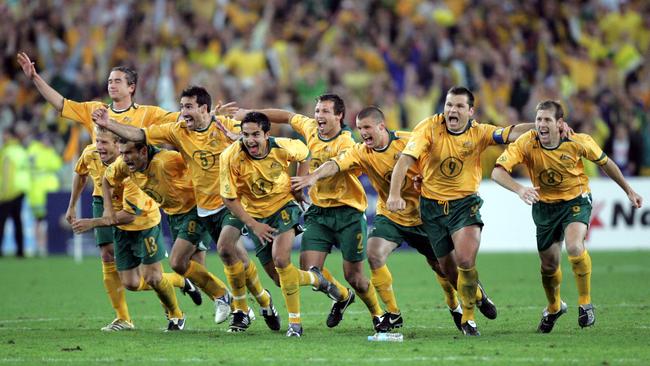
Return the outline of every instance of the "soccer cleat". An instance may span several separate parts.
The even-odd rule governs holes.
[[[485,291],[482,285],[479,280],[478,286],[482,294],[481,300],[477,302],[477,306],[482,314],[487,318],[492,320],[497,318],[497,310],[495,305],[489,297]]]
[[[134,330],[135,328],[132,322],[117,318],[112,321],[112,322],[105,326],[101,328],[101,331],[110,332],[115,331]]]
[[[340,322],[343,318],[343,314],[349,305],[355,301],[355,295],[354,291],[350,288],[349,291],[349,295],[347,299],[340,301],[335,301],[332,306],[326,322],[327,326],[331,328],[336,327]]]
[[[249,319],[251,323],[256,320],[255,312],[254,311],[252,307],[249,307],[248,312]]]
[[[462,331],[461,325],[462,321],[462,317],[463,313],[462,308],[459,303],[459,305],[454,309],[449,309],[449,311],[455,324],[459,331]]]
[[[173,331],[180,331],[184,329],[185,323],[185,317],[184,314],[182,318],[170,318],[169,321],[167,329],[165,330],[166,332]]]
[[[302,324],[298,323],[289,323],[288,329],[286,335],[288,337],[301,337],[303,332]]]
[[[265,289],[265,290],[269,295],[270,300],[268,308],[260,307],[260,312],[269,328],[274,331],[279,331],[281,327],[281,321],[277,311],[273,304],[270,292]]]
[[[468,321],[462,324],[461,327],[463,334],[467,336],[480,336],[480,333],[477,328],[476,323],[472,320],[468,320]]]
[[[236,310],[238,311],[233,312],[231,321],[228,332],[241,332],[246,331],[250,324],[250,318],[248,314],[240,310]]]
[[[393,329],[400,328],[403,326],[403,319],[400,312],[397,314],[389,312],[386,312],[382,315],[380,324],[374,329],[380,333],[384,333],[389,331]]]
[[[592,304],[585,304],[583,305],[579,305],[579,310],[578,323],[581,328],[589,327],[595,324],[595,315],[594,308]]]
[[[232,297],[227,290],[224,295],[214,300],[215,311],[215,315],[214,319],[215,323],[219,324],[224,322],[229,316],[231,311],[230,305],[232,301]]]
[[[184,286],[181,290],[181,292],[185,295],[189,295],[189,296],[193,302],[197,305],[201,305],[202,303],[202,298],[200,290],[187,278],[185,278],[184,281]]]
[[[309,272],[313,273],[317,278],[319,282],[319,286],[313,288],[314,291],[319,291],[325,293],[331,300],[339,301],[342,297],[340,292],[337,287],[328,281],[323,275],[319,268],[315,266],[309,267]]]
[[[540,333],[550,333],[552,330],[558,318],[565,313],[566,313],[568,308],[566,304],[562,300],[560,310],[555,313],[549,313],[547,308],[543,309],[542,317],[537,330]]]
[[[388,330],[380,326],[382,322],[382,317],[380,316],[374,316],[372,317],[373,329],[378,333],[384,333],[388,332]]]

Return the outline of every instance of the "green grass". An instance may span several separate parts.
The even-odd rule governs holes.
[[[399,252],[389,259],[397,295],[405,320],[404,343],[367,342],[367,336],[373,333],[367,311],[360,299],[348,309],[344,320],[337,328],[329,329],[324,323],[330,304],[323,294],[302,288],[303,339],[287,339],[283,334],[269,331],[260,317],[245,334],[226,333],[227,323],[214,325],[211,302],[196,308],[187,297],[179,296],[181,306],[187,315],[187,328],[184,332],[168,334],[160,330],[167,325],[154,292],[128,293],[127,298],[137,331],[104,334],[98,330],[114,317],[102,285],[99,258],[87,258],[80,265],[67,258],[29,259],[20,261],[8,258],[0,259],[0,364],[86,364],[97,363],[144,364],[283,364],[320,365],[343,364],[371,365],[443,363],[457,365],[552,364],[557,365],[574,364],[585,365],[648,364],[650,360],[650,328],[647,313],[650,306],[650,252],[593,252],[593,300],[596,307],[597,322],[593,328],[583,330],[578,327],[575,284],[568,262],[564,259],[563,299],[569,304],[569,313],[561,318],[550,335],[542,335],[534,333],[545,301],[539,278],[538,259],[534,253],[506,254],[480,253],[478,267],[482,281],[499,308],[499,317],[491,322],[479,315],[477,320],[482,337],[467,339],[456,330],[446,309],[440,288],[421,257],[411,252]],[[286,328],[286,312],[280,292],[260,270],[264,284],[270,288]],[[341,280],[340,253],[330,255],[328,267]],[[222,268],[215,254],[211,253],[207,263],[212,272],[223,278]]]

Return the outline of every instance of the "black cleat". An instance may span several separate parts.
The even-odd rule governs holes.
[[[187,278],[185,278],[184,281],[184,286],[181,290],[184,295],[189,295],[189,296],[193,302],[197,305],[201,305],[202,303],[202,298],[200,290]]]
[[[240,310],[236,310],[238,311],[233,312],[231,322],[229,327],[228,332],[242,332],[247,330],[250,325],[250,319],[248,314]]]
[[[583,305],[579,305],[579,310],[578,323],[581,328],[589,327],[594,325],[595,321],[595,317],[594,308],[592,304],[585,304]]]
[[[166,332],[175,331],[180,331],[184,329],[185,323],[185,317],[184,314],[182,318],[170,318],[169,320],[167,329],[165,330]]]
[[[319,286],[313,288],[313,290],[322,292],[326,294],[329,298],[335,301],[340,301],[341,297],[341,293],[336,286],[328,281],[323,275],[319,268],[315,266],[309,267],[309,272],[313,273],[317,278],[319,282]]]
[[[476,323],[472,320],[468,320],[468,321],[462,324],[461,327],[463,334],[467,336],[480,336],[480,333],[477,328]]]
[[[286,335],[288,337],[301,337],[303,333],[303,329],[301,324],[299,323],[289,323],[288,329]]]
[[[380,327],[380,326],[382,322],[382,317],[380,316],[373,316],[372,318],[373,328],[376,332],[381,333],[385,333],[389,330],[387,330],[384,328]]]
[[[267,325],[271,330],[275,331],[279,331],[281,327],[281,321],[277,311],[273,304],[270,292],[265,289],[265,290],[269,295],[270,300],[269,307],[267,308],[260,307],[260,311]]]
[[[459,303],[459,305],[454,309],[449,309],[449,311],[452,317],[454,323],[458,329],[458,330],[462,332],[461,324],[462,322],[462,317],[463,313],[462,308]]]
[[[481,301],[477,301],[477,306],[482,314],[487,318],[492,320],[497,318],[497,310],[495,305],[489,297],[485,291],[482,285],[479,280],[478,285],[482,295]]]
[[[381,316],[381,321],[375,328],[376,332],[383,333],[389,332],[389,331],[397,328],[401,328],[403,325],[403,319],[400,313],[394,314],[396,313],[386,312]]]
[[[560,310],[555,313],[549,313],[547,308],[544,309],[541,320],[538,327],[537,332],[540,333],[550,333],[552,330],[558,318],[562,315],[566,313],[568,308],[565,302],[561,302]]]
[[[354,291],[350,288],[349,291],[349,295],[347,299],[340,301],[335,301],[332,306],[326,322],[327,326],[331,328],[336,327],[340,323],[343,318],[343,314],[349,305],[355,301],[355,295]]]

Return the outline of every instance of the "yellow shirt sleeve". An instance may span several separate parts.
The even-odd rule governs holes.
[[[360,145],[355,145],[355,146],[347,150],[343,153],[331,159],[333,161],[338,165],[340,171],[353,170],[355,169],[360,170],[361,168],[361,157],[359,153]]]
[[[419,123],[414,129],[409,140],[404,149],[402,153],[411,156],[417,160],[423,152],[428,150],[432,142],[431,130],[432,130],[431,123],[432,125],[431,119],[427,118]]]
[[[120,156],[110,165],[107,168],[104,174],[104,176],[111,186],[115,186],[116,184],[121,185],[124,180],[130,176],[128,166],[124,162],[121,156]]]
[[[289,161],[298,162],[302,162],[306,160],[309,156],[309,150],[305,144],[301,141],[296,139],[282,138],[276,138],[275,141],[279,146],[287,151],[288,155]]]
[[[605,154],[592,137],[586,134],[577,134],[571,138],[580,144],[583,150],[581,153],[587,159],[601,166],[607,163],[608,159],[607,155]]]
[[[146,117],[142,125],[144,127],[148,127],[154,125],[160,125],[164,124],[177,122],[180,116],[180,112],[170,112],[162,108],[155,106],[148,106],[152,110],[146,114]]]
[[[302,136],[306,137],[309,133],[308,125],[313,123],[314,120],[306,116],[298,114],[295,114],[289,122],[292,128]]]
[[[83,125],[92,136],[94,127],[91,114],[97,109],[102,107],[107,108],[107,106],[100,102],[78,102],[64,98],[63,104],[63,108],[61,111],[61,116],[68,119],[75,121]]]
[[[174,131],[181,122],[176,122],[172,123],[168,123],[142,129],[145,135],[145,142],[151,145],[170,144],[175,146],[179,146],[178,140]]]
[[[236,152],[238,147],[237,144],[233,144],[221,153],[219,160],[220,164],[220,195],[225,198],[230,199],[234,199],[238,198],[236,190],[236,173],[231,165],[230,156]]]
[[[74,170],[78,175],[82,175],[84,176],[89,174],[89,171],[88,166],[84,158],[88,155],[87,154],[85,149],[84,151],[77,161]]]
[[[502,167],[511,174],[513,168],[517,165],[524,162],[523,146],[525,142],[530,140],[531,136],[530,132],[519,137],[516,141],[511,144],[509,144],[505,151],[500,155],[495,164]]]

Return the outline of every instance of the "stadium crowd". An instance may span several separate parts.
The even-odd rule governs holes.
[[[205,85],[217,100],[234,100],[244,106],[276,106],[307,113],[313,106],[313,99],[327,90],[342,95],[348,107],[347,123],[354,127],[354,116],[364,105],[375,104],[385,110],[389,127],[411,129],[421,120],[439,110],[446,90],[453,85],[466,85],[477,94],[477,120],[502,125],[533,119],[534,104],[545,97],[565,101],[569,120],[575,130],[591,133],[628,175],[650,175],[650,67],[646,61],[650,54],[650,4],[643,1],[592,0],[588,1],[418,1],[200,1],[178,2],[162,0],[147,2],[105,0],[89,2],[55,1],[9,2],[0,5],[3,59],[0,65],[0,127],[5,129],[20,120],[28,122],[35,137],[54,134],[53,145],[69,162],[79,150],[78,134],[68,121],[61,120],[20,73],[14,55],[24,50],[37,61],[37,68],[63,96],[75,100],[106,100],[105,79],[110,67],[122,64],[134,66],[140,74],[137,101],[177,111],[177,95],[189,84]],[[498,150],[484,159],[493,162]],[[485,173],[491,172],[492,164],[486,164]],[[599,174],[593,165],[590,174]]]

